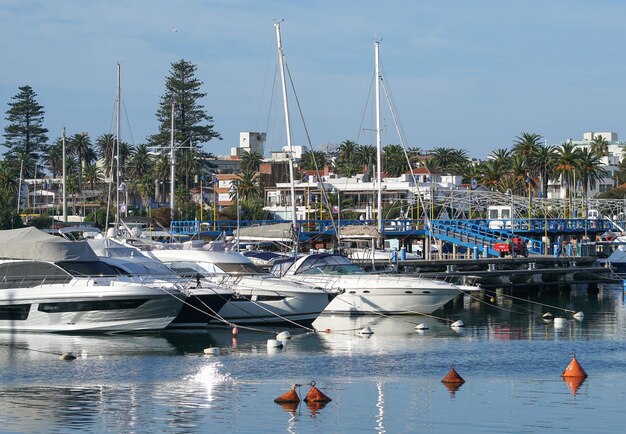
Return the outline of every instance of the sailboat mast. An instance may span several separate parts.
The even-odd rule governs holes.
[[[67,223],[67,197],[66,192],[67,194],[66,183],[67,185],[66,176],[66,130],[63,126],[62,135],[62,159],[63,163],[62,174],[63,181],[62,192],[62,207],[63,221]],[[107,214],[108,217],[108,211]]]
[[[121,101],[121,91],[120,64],[118,61],[117,66],[117,85],[116,108],[116,156],[116,224],[119,226],[121,218],[120,211],[120,123]]]
[[[292,146],[290,123],[288,104],[286,83],[284,63],[284,54],[282,48],[280,29],[280,22],[275,22],[274,24],[276,32],[278,54],[282,87],[284,112],[289,158],[290,193],[291,197],[292,231],[297,235],[297,227],[296,204],[295,197],[294,174],[294,156]],[[293,249],[294,256],[297,251],[297,238],[294,236]]]
[[[377,160],[376,173],[377,171],[377,223],[378,229],[382,235],[383,230],[382,201],[382,176],[381,172],[382,164],[381,152],[382,144],[381,130],[380,97],[380,83],[381,79],[379,65],[379,40],[374,40],[375,56],[375,72],[376,80],[375,84],[376,106],[376,138]]]
[[[171,162],[170,171],[170,214],[171,220],[174,220],[175,198],[175,166],[176,162],[175,158],[174,135],[174,112],[175,106],[173,101],[171,104],[171,116],[170,139],[170,158]]]

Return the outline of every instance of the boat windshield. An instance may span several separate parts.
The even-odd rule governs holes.
[[[337,255],[327,255],[319,256],[313,255],[306,258],[298,269],[294,274],[332,274],[334,275],[339,274],[343,275],[352,274],[363,274],[366,272],[356,265],[352,263],[345,257]]]
[[[240,275],[263,274],[268,274],[257,266],[251,263],[216,263],[202,262],[178,261],[166,262],[164,263],[182,276],[194,276],[198,274],[223,274]]]
[[[115,276],[120,276],[119,272],[109,265],[101,261],[87,261],[83,262],[77,261],[62,261],[55,263],[60,267],[72,275],[77,277],[84,276],[94,277]]]

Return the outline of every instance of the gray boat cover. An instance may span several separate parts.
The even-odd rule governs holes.
[[[51,235],[34,227],[20,228],[22,229],[4,230],[0,231],[0,258],[11,259],[37,260],[54,262],[65,261],[98,261],[99,259],[92,249],[85,241],[70,241],[57,236]]]

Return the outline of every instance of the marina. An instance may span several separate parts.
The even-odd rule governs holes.
[[[585,290],[557,295],[539,294],[543,302],[586,312],[583,322],[568,318],[561,324],[541,320],[546,308],[500,296],[490,305],[465,297],[462,302],[447,306],[440,315],[447,320],[464,320],[465,328],[452,330],[446,321],[422,317],[352,317],[323,316],[316,322],[317,333],[291,329],[292,337],[281,349],[267,347],[266,342],[277,330],[266,333],[241,331],[236,338],[227,328],[142,334],[80,335],[0,334],[0,419],[6,432],[116,431],[121,432],[202,432],[208,429],[224,432],[453,432],[462,428],[466,432],[520,432],[559,431],[571,433],[619,433],[626,420],[621,409],[626,383],[622,374],[625,368],[626,314],[621,287],[603,288],[591,298]],[[302,399],[312,383],[333,400],[324,406],[307,405],[281,406],[273,401],[296,384]],[[574,385],[560,376],[575,355],[589,377]],[[441,381],[452,365],[466,382],[452,392]],[[59,352],[74,352],[78,359],[68,362],[58,360]],[[204,355],[204,348],[220,348],[220,356]],[[428,322],[429,330],[415,331],[415,323]],[[374,332],[366,336],[357,332],[366,325]]]

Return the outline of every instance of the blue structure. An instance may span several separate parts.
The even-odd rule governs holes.
[[[513,236],[522,238],[529,245],[529,252],[535,254],[545,254],[546,247],[542,239],[546,234],[553,241],[558,235],[581,239],[585,235],[590,239],[612,230],[616,230],[616,226],[612,221],[605,219],[518,219],[506,223],[513,228],[497,229],[488,227],[490,220],[483,219],[461,220],[454,219],[444,220],[430,220],[430,227],[425,226],[424,220],[383,220],[383,236],[387,238],[399,238],[406,239],[430,237],[471,250],[475,248],[483,255],[498,255],[493,249],[494,243],[510,240]],[[193,221],[173,221],[170,229],[173,234],[195,236],[216,237],[222,234],[232,235],[237,226],[237,220]],[[304,220],[298,222],[300,241],[306,241],[314,237],[324,237],[331,238],[336,236],[332,220]],[[244,220],[240,222],[241,227],[246,227],[289,222],[284,220]],[[376,225],[376,220],[341,220],[342,226],[355,225]]]

